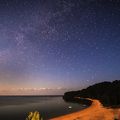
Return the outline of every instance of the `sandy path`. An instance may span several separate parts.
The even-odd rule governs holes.
[[[100,104],[99,100],[92,100],[93,101],[90,107],[89,107],[85,109],[84,110],[69,114],[65,115],[55,118],[51,119],[52,120],[114,120],[114,114],[112,109],[108,109],[103,107],[101,103]],[[92,99],[88,99],[90,100]]]

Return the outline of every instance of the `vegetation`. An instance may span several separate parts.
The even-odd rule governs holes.
[[[43,120],[39,113],[40,112],[34,111],[36,112],[30,112],[27,118],[25,119],[28,120]]]
[[[70,101],[74,101],[73,97],[74,98],[76,97],[89,98],[98,99],[102,102],[104,106],[110,106],[115,107],[119,105],[120,105],[120,80],[116,80],[112,82],[106,82],[98,83],[88,87],[88,88],[77,91],[74,91],[66,92],[63,97],[65,99],[63,100]]]

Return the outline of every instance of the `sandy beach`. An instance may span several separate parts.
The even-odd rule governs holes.
[[[92,102],[91,106],[85,109],[84,110],[69,114],[58,117],[51,119],[52,120],[115,120],[113,119],[118,118],[118,113],[119,109],[110,109],[103,107],[103,106],[100,102],[99,100],[88,99],[92,101]]]

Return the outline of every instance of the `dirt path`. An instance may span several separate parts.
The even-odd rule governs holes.
[[[85,109],[84,110],[69,114],[55,118],[51,119],[52,120],[114,120],[114,114],[113,109],[108,109],[103,107],[101,103],[100,104],[99,100],[92,100],[92,102],[91,106]],[[90,98],[89,100],[91,100]]]

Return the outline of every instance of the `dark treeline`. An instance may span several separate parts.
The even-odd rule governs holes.
[[[64,94],[63,99],[67,101],[74,101],[74,99],[72,98],[79,97],[84,98],[88,98],[99,99],[105,107],[106,106],[110,106],[115,107],[119,105],[120,105],[120,80],[116,80],[112,82],[106,82],[98,83],[88,87],[88,88],[77,91],[73,91],[67,92]]]

